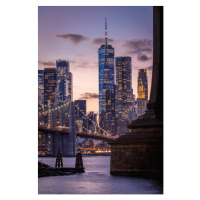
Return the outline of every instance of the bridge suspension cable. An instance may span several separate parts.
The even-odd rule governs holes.
[[[98,128],[104,132],[104,133],[109,134],[107,131],[102,128],[96,123],[87,116],[85,114],[83,111],[84,110],[82,110],[76,105],[75,105],[84,116],[90,121],[91,121],[93,125],[97,125]],[[89,131],[89,130],[88,129],[88,131]]]
[[[65,103],[67,102],[63,102],[63,105],[57,105],[57,107],[51,109],[47,109],[49,110],[43,112],[39,112],[39,114],[46,114],[58,109],[59,109],[68,105],[70,102]]]
[[[82,110],[76,105],[75,105],[77,108],[84,116],[86,118],[91,122],[93,122],[91,123],[99,128],[99,130],[103,131],[104,134],[109,134],[107,131],[100,127],[97,123],[92,120],[87,116],[86,115],[83,110]],[[47,114],[55,110],[59,109],[63,107],[68,106],[68,104],[71,102],[69,101],[67,102],[63,102],[63,105],[57,105],[55,108],[49,109],[48,110],[43,112],[39,112],[39,115],[44,114],[42,115]],[[91,132],[91,131],[87,129],[84,127],[83,127],[85,130]],[[96,133],[98,132],[93,132]]]

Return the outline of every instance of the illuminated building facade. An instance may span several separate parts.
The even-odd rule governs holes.
[[[108,120],[114,119],[113,105],[113,102],[111,102],[112,96],[114,93],[114,48],[110,45],[107,44],[107,22],[105,22],[105,44],[101,45],[102,46],[98,49],[99,61],[99,112],[100,126],[102,125],[103,127],[103,122],[105,119]]]
[[[137,106],[137,117],[138,117],[144,114],[147,108],[148,98],[148,93],[147,76],[146,69],[139,69],[138,72],[138,89]]]
[[[81,125],[83,130],[83,128],[87,128],[87,120],[85,116],[86,114],[86,100],[75,100],[75,113],[76,119],[79,119],[79,130],[80,130]]]
[[[70,100],[72,100],[72,74],[73,73],[69,72],[69,62],[65,60],[58,60],[56,61],[57,77],[57,97],[56,101],[60,102],[61,101],[66,101],[67,97]]]
[[[124,120],[130,118],[130,116],[133,110],[133,98],[132,79],[132,74],[131,57],[116,57],[116,77],[117,97],[116,114],[116,118]]]
[[[38,70],[38,103],[39,105],[43,105],[44,103],[44,70]]]
[[[75,106],[76,104],[75,109],[75,115],[79,116],[81,119],[85,114],[86,116],[86,100],[75,100]]]
[[[93,113],[95,112],[90,112],[88,115],[87,126],[88,124],[88,129],[93,133],[95,133],[97,130],[97,124],[96,126],[97,122],[97,114]]]
[[[57,84],[56,68],[45,68],[44,71],[44,108],[45,112],[48,108],[49,104],[55,102],[55,95],[56,97],[55,93]],[[45,121],[46,124],[48,120],[46,115],[44,119]]]
[[[145,69],[139,69],[138,72],[138,88],[139,86],[142,82],[145,98],[145,100],[149,101],[148,100],[148,89],[147,74],[147,70]]]

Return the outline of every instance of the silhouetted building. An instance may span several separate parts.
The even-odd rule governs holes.
[[[57,99],[55,99],[59,102],[62,101],[66,101],[67,97],[70,100],[72,100],[72,75],[70,71],[69,73],[69,62],[65,60],[58,60],[56,61],[57,77]]]

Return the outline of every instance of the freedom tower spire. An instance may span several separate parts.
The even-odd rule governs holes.
[[[100,126],[105,130],[109,129],[108,130],[112,132],[113,133],[114,131],[110,128],[110,124],[114,124],[115,113],[114,106],[114,49],[112,46],[107,43],[107,19],[105,16],[105,40],[101,46],[98,50],[99,60],[99,118]]]
[[[107,20],[105,16],[105,45],[107,48]]]

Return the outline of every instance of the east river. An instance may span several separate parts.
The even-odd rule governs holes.
[[[139,178],[129,177],[124,177],[114,176],[110,175],[110,156],[93,156],[89,157],[83,157],[83,164],[85,169],[85,173],[81,173],[67,176],[54,176],[39,178],[38,181],[38,194],[162,194],[163,190],[162,186],[158,181],[150,179]],[[63,160],[63,167],[75,167],[75,157],[64,157]],[[55,166],[55,158],[51,158],[47,157],[43,158],[39,157],[38,160],[53,167]]]

